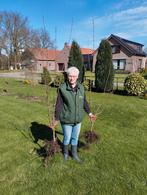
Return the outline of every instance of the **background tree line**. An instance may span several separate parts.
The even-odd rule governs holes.
[[[2,11],[4,12],[0,12],[0,69],[9,69],[11,65],[15,67],[16,69],[17,65],[21,62],[21,53],[27,48],[28,48],[32,47],[53,49],[54,47],[54,42],[50,37],[49,33],[45,28],[35,29],[31,28],[29,24],[28,18],[23,16],[19,13],[15,12],[10,12]]]
[[[49,33],[45,28],[36,29],[32,29],[29,25],[28,18],[23,16],[19,13],[15,12],[8,12],[4,11],[0,13],[0,69],[9,69],[11,65],[16,69],[21,62],[22,58],[22,52],[27,50],[27,48],[46,48],[51,49],[55,48],[53,39],[51,40]],[[111,48],[108,42],[103,40],[100,45],[98,52],[95,70],[95,85],[98,91],[111,91],[113,83],[113,69],[111,52]],[[69,58],[68,67],[72,66],[76,66],[80,72],[79,79],[80,83],[84,81],[84,76],[85,68],[83,62],[82,55],[80,49],[80,47],[76,41],[73,41],[71,47]],[[30,53],[25,52],[28,58]]]

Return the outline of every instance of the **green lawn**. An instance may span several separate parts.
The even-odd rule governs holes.
[[[117,72],[114,76],[114,82],[117,83],[115,82],[120,83],[124,83],[125,78],[129,75],[127,74],[117,74]],[[86,79],[96,80],[95,79],[95,73],[94,72],[86,71],[85,74]]]
[[[70,158],[68,162],[64,162],[61,153],[54,156],[50,160],[47,168],[44,168],[41,159],[35,151],[40,148],[38,144],[43,145],[41,138],[37,144],[33,142],[33,137],[31,132],[33,121],[39,126],[46,126],[48,122],[47,108],[45,104],[45,87],[41,85],[32,86],[23,84],[22,82],[11,79],[0,79],[0,130],[1,134],[0,139],[0,195],[11,195],[15,194],[22,195],[30,195],[34,194],[41,195],[117,195],[147,195],[147,105],[147,101],[136,97],[131,97],[104,93],[87,93],[87,98],[91,103],[93,113],[99,105],[103,111],[99,116],[95,124],[94,129],[101,138],[97,143],[91,145],[89,149],[79,148],[79,156],[83,159],[83,163],[79,164],[75,162]],[[82,125],[81,136],[85,130],[90,130],[90,124],[86,115]],[[51,103],[55,101],[56,89],[49,89]],[[56,130],[61,132],[60,124]],[[62,140],[62,135],[58,135],[59,139]],[[31,99],[32,96],[37,98]]]

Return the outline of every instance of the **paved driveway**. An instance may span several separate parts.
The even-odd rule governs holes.
[[[4,73],[0,73],[0,77],[9,78],[20,78],[24,79],[25,77],[25,72],[24,71],[20,71],[18,72],[12,72]]]
[[[29,76],[31,78],[32,77],[37,80],[40,80],[40,76],[38,74],[34,73],[33,72],[33,76],[30,72],[29,74],[24,71],[17,71],[19,72],[14,72],[0,73],[0,77],[6,78],[10,78],[23,79],[27,78],[26,79],[28,78],[29,80]]]

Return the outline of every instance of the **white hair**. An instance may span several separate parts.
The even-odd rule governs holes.
[[[79,69],[73,66],[69,68],[66,70],[67,75],[72,74],[70,73],[75,73],[78,77],[79,73]]]

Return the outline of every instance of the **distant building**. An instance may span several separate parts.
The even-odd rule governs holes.
[[[67,69],[68,63],[69,54],[70,50],[70,46],[66,43],[65,42],[64,47],[60,52],[57,57],[57,65],[56,70],[59,71],[63,71]]]
[[[107,39],[109,42],[111,46],[112,50],[112,55],[113,65],[115,70],[131,72],[136,72],[147,67],[147,59],[146,54],[143,50],[143,45],[139,43],[128,40],[125,39],[115,35],[111,34]],[[41,72],[43,71],[43,67],[45,67],[50,71],[63,71],[67,69],[70,50],[71,46],[69,46],[66,42],[63,49],[61,50],[51,50],[43,48],[32,48],[28,49],[31,54],[31,55],[27,54],[26,59],[23,63],[24,67],[31,67],[36,71]],[[83,57],[83,60],[85,67],[86,70],[90,70],[94,71],[95,69],[96,58],[98,50],[94,50],[87,48],[81,48],[81,52]]]
[[[111,46],[112,50],[112,55],[113,65],[115,70],[119,70],[131,72],[136,72],[140,70],[140,69],[144,69],[146,66],[147,59],[146,54],[147,53],[143,52],[143,45],[139,43],[128,40],[125,39],[115,35],[111,34],[107,39],[109,42]],[[94,54],[93,63],[93,67],[95,67],[97,52],[97,50]]]
[[[27,65],[27,67],[32,66],[32,68],[36,71],[41,72],[43,71],[43,67],[45,67],[50,71],[55,71],[56,69],[56,59],[57,55],[61,52],[58,50],[51,50],[43,48],[30,48],[28,49],[32,55],[31,54],[31,58],[29,54],[29,59],[26,59],[24,63],[24,65]]]
[[[31,67],[36,71],[41,72],[43,71],[43,67],[45,67],[50,71],[62,71],[66,70],[68,66],[68,62],[70,50],[71,47],[66,43],[65,42],[64,48],[61,50],[51,50],[43,48],[29,48],[26,55],[26,59],[23,62],[23,67]],[[83,60],[86,70],[91,70],[93,61],[93,57],[92,55],[94,50],[87,48],[81,48],[81,52],[83,56]],[[29,54],[28,52],[29,50]]]
[[[83,56],[83,60],[85,67],[86,70],[88,70],[92,71],[93,58],[93,54],[95,50],[87,48],[81,48],[81,52]]]

